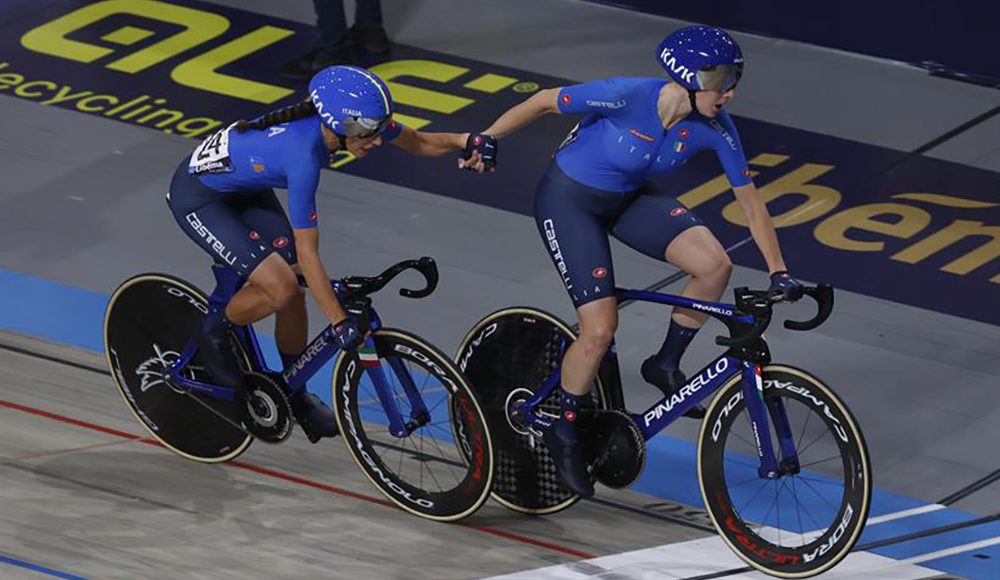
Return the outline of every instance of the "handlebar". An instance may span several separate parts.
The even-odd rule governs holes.
[[[734,290],[737,309],[754,317],[755,322],[749,331],[737,336],[729,337],[719,336],[714,340],[719,346],[736,347],[741,347],[759,338],[770,324],[774,305],[782,301],[782,295],[773,295],[766,291],[753,291],[743,286]],[[822,284],[816,286],[804,288],[804,295],[809,297],[817,303],[817,315],[807,321],[785,321],[784,326],[791,330],[804,331],[814,329],[827,320],[832,311],[834,300],[833,286]]]
[[[819,326],[828,319],[832,311],[834,303],[834,295],[832,286],[824,284],[813,287],[805,287],[805,294],[817,302],[818,310],[817,315],[812,319],[805,321],[798,321],[786,320],[783,325],[790,330],[805,331],[811,330]]]
[[[436,288],[439,276],[435,260],[430,257],[423,257],[419,259],[402,261],[388,268],[376,277],[349,276],[340,281],[341,287],[345,290],[341,299],[345,302],[365,296],[379,291],[398,275],[407,270],[414,269],[423,275],[426,287],[416,290],[404,288],[399,291],[402,296],[416,299],[423,298],[431,294]],[[306,286],[307,284],[304,277],[299,274],[298,279],[300,285]],[[336,287],[337,281],[331,281]]]
[[[380,290],[394,278],[406,270],[414,269],[424,276],[425,287],[417,290],[405,288],[398,290],[401,296],[417,299],[429,296],[436,288],[439,276],[435,260],[430,257],[423,257],[419,259],[400,262],[388,268],[382,273],[374,277],[368,277],[350,276],[343,279],[342,284],[346,291],[346,299],[368,295]]]

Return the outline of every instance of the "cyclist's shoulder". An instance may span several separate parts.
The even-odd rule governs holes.
[[[573,96],[581,106],[585,104],[592,111],[604,116],[613,116],[618,117],[646,113],[658,97],[658,91],[664,82],[660,79],[655,79],[639,77],[608,77],[579,85]]]
[[[741,145],[736,128],[728,112],[723,109],[714,117],[710,118],[694,112],[683,122],[691,130],[692,136],[696,140],[722,147],[723,146],[735,150],[741,149]]]
[[[661,79],[652,78],[646,77],[609,77],[592,81],[589,85],[594,87],[603,89],[608,92],[623,95],[630,95],[637,96],[654,92],[660,88],[665,82]]]

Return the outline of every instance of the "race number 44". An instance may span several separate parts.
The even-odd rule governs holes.
[[[233,125],[217,132],[205,139],[193,152],[189,164],[189,174],[229,172],[233,170],[229,152],[229,135]]]

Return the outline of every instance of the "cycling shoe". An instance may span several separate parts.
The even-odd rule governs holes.
[[[568,431],[575,427],[559,425],[564,420],[559,420],[543,433],[543,440],[555,465],[557,473],[564,487],[570,491],[584,498],[588,498],[594,495],[594,486],[588,469],[584,439],[577,437],[567,436],[561,431]]]
[[[294,416],[311,443],[317,443],[321,438],[338,436],[339,432],[335,413],[317,396],[309,392],[304,387],[297,392],[290,396],[290,403]]]

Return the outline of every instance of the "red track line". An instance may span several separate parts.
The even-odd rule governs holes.
[[[228,464],[239,468],[263,475],[287,481],[343,496],[398,509],[396,505],[390,501],[350,491],[305,479],[292,475],[279,472],[266,468],[257,466],[240,461],[230,461]]]
[[[592,559],[597,557],[596,555],[571,549],[548,542],[534,539],[504,531],[491,527],[460,523],[460,525],[485,533],[544,548],[576,556],[582,559]]]
[[[68,417],[61,415],[29,407],[6,401],[0,400],[0,406],[4,406],[16,410],[71,424],[77,426],[127,439],[133,440],[142,439],[139,436]]]
[[[350,498],[399,509],[396,505],[387,500],[354,492],[239,461],[231,461],[225,464],[241,469]],[[5,407],[107,434],[152,445],[162,446],[158,441],[80,420],[7,401],[0,400],[0,407]],[[543,548],[584,559],[596,558],[595,555],[539,540],[489,527],[462,523],[456,524],[484,533],[508,539],[525,544]]]

